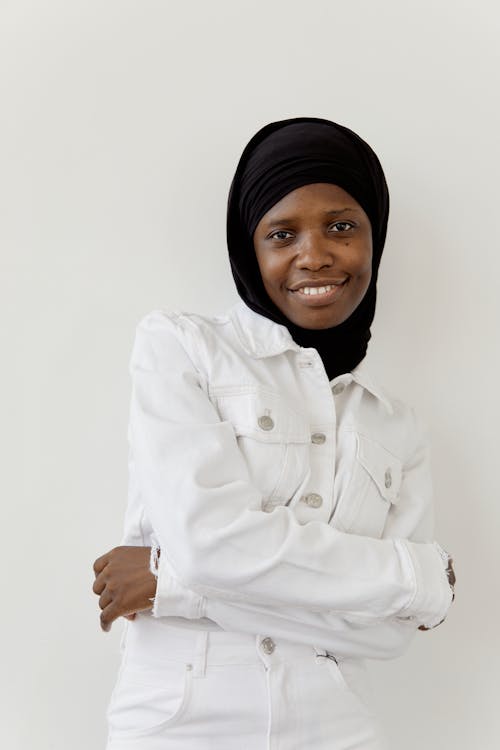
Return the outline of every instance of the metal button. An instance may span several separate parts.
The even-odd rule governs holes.
[[[275,644],[273,640],[269,637],[265,637],[261,642],[261,646],[264,653],[269,654],[273,653],[275,649]]]
[[[278,505],[283,505],[283,500],[278,497],[266,497],[262,502],[262,511],[271,513]]]
[[[263,415],[258,418],[258,424],[261,429],[268,431],[273,429],[274,427],[274,423],[273,419],[269,416],[267,415]]]
[[[318,432],[319,433],[313,433],[311,437],[311,439],[312,443],[317,444],[321,444],[325,443],[326,439],[326,435]]]
[[[345,384],[341,382],[338,383],[337,383],[332,387],[332,391],[334,395],[338,395],[342,393],[345,389]]]
[[[314,493],[310,493],[304,496],[303,496],[302,500],[309,506],[313,508],[319,508],[322,504],[323,501],[321,495]]]
[[[385,486],[388,490],[391,487],[392,483],[392,478],[391,469],[387,468],[385,472]]]

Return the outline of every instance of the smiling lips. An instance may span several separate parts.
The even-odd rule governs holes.
[[[326,304],[338,298],[342,293],[348,279],[341,281],[321,285],[317,284],[305,285],[289,290],[296,298],[300,302],[307,305],[317,305]]]

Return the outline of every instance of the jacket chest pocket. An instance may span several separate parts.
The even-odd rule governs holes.
[[[356,434],[356,456],[350,480],[334,514],[334,525],[344,531],[351,533],[379,538],[382,536],[390,506],[398,504],[402,477],[402,462],[382,445],[362,435]]]
[[[216,405],[222,420],[232,423],[238,444],[247,464],[250,480],[264,496],[263,509],[269,511],[278,505],[288,504],[297,491],[307,471],[311,438],[307,419],[288,405],[280,394],[264,389],[251,387],[243,392],[239,389],[232,393],[227,391],[222,395],[216,395]]]

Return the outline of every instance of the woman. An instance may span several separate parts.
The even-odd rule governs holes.
[[[411,408],[391,397],[371,378],[364,361],[375,309],[377,274],[386,234],[389,199],[383,171],[373,150],[349,129],[324,119],[303,117],[270,123],[252,138],[241,156],[229,194],[227,232],[231,267],[241,301],[226,314],[215,318],[153,311],[138,325],[131,363],[133,386],[130,416],[130,490],[124,545],[96,560],[94,590],[99,596],[104,630],[121,614],[129,617],[121,669],[109,711],[109,750],[204,749],[372,749],[384,746],[370,704],[363,659],[396,657],[407,647],[417,628],[427,629],[443,622],[453,597],[454,576],[449,557],[432,538],[432,506],[427,442]]]

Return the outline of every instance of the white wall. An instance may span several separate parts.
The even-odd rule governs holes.
[[[392,391],[413,403],[429,425],[433,447],[439,541],[455,554],[458,597],[447,623],[433,632],[419,634],[409,653],[395,662],[374,665],[381,712],[396,750],[498,748],[499,607],[495,584],[500,510],[496,488],[499,357],[498,343],[500,254],[498,225],[499,117],[498,3],[455,0],[233,1],[177,3],[148,0],[3,0],[0,11],[0,153],[3,479],[3,573],[1,744],[11,750],[85,750],[104,747],[104,711],[115,675],[121,624],[108,635],[99,632],[97,599],[91,592],[93,558],[119,541],[126,490],[126,425],[129,393],[128,362],[134,327],[141,315],[158,306],[212,312],[236,300],[225,252],[225,211],[228,187],[240,152],[252,134],[267,121],[301,115],[325,116],[354,128],[374,146],[384,164],[392,195],[390,232],[382,264],[377,315],[369,357]]]

